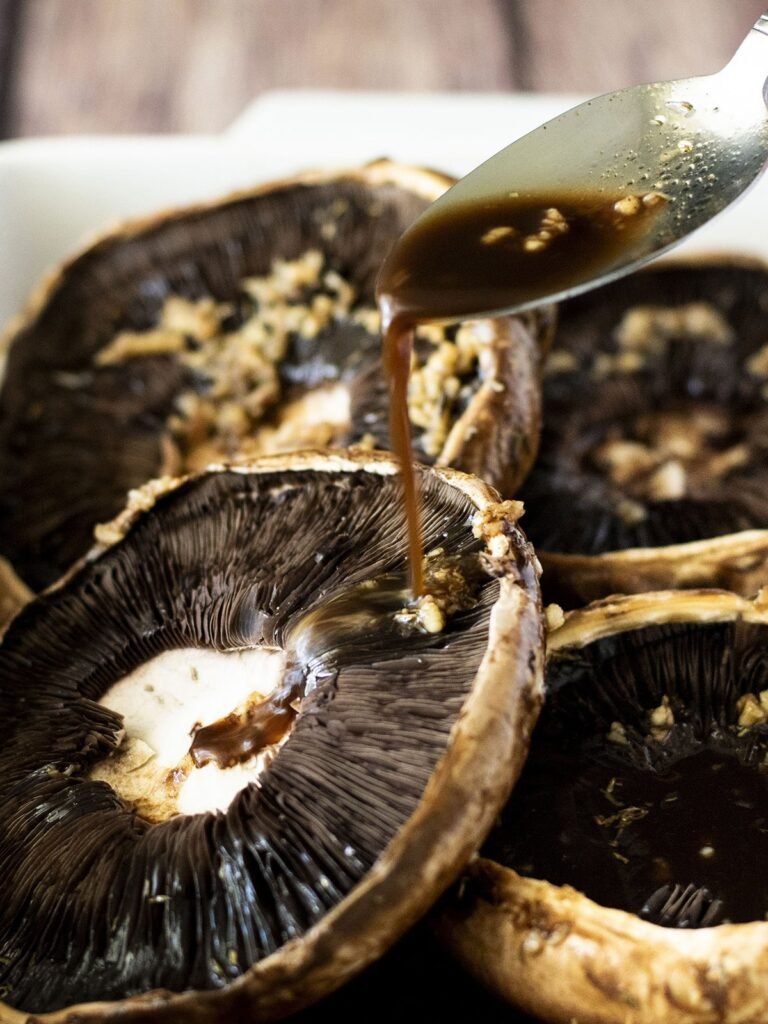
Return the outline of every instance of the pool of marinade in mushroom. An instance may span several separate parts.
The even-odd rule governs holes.
[[[469,523],[473,506],[458,492],[429,477],[424,480],[425,550],[443,546],[467,566],[475,599],[437,635],[407,630],[394,645],[392,627],[331,631],[324,645],[317,631],[300,655],[314,688],[305,694],[293,732],[257,785],[242,790],[226,812],[179,816],[154,827],[136,816],[105,783],[86,779],[89,766],[115,748],[120,718],[96,702],[112,683],[163,650],[194,646],[225,650],[263,642],[297,652],[303,614],[347,593],[357,583],[392,574],[401,581],[398,600],[406,591],[402,524],[390,511],[396,506],[398,479],[369,473],[253,475],[225,472],[205,476],[160,499],[119,544],[77,573],[69,585],[25,609],[10,627],[0,653],[0,867],[6,896],[0,908],[0,992],[7,1003],[35,1012],[87,999],[113,998],[159,986],[175,990],[221,986],[316,922],[359,881],[414,809],[442,752],[486,647],[489,611],[499,587],[479,563]]]
[[[576,888],[602,905],[627,910],[658,924],[685,927],[763,919],[768,911],[768,885],[761,867],[768,857],[768,626],[737,623],[653,626],[604,639],[550,658],[547,673],[548,699],[533,738],[526,767],[482,854],[529,876]]]

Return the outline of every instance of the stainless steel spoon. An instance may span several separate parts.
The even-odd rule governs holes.
[[[768,11],[761,16],[726,67],[712,75],[632,87],[595,98],[569,110],[500,151],[463,178],[425,211],[402,237],[386,261],[379,282],[385,320],[411,298],[391,292],[387,273],[398,266],[398,255],[416,251],[413,243],[428,233],[433,241],[457,211],[470,205],[478,209],[507,195],[604,195],[613,199],[645,193],[661,193],[667,200],[644,232],[636,233],[603,262],[585,260],[582,268],[573,267],[564,286],[543,274],[525,296],[497,296],[503,308],[451,308],[430,310],[444,323],[469,316],[509,313],[587,290],[628,273],[679,242],[738,198],[758,178],[768,159],[768,116],[766,82],[768,75]],[[430,266],[420,268],[418,278],[433,285]]]

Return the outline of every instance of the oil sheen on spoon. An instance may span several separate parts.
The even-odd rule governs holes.
[[[523,194],[512,192],[481,200],[455,204],[437,202],[399,239],[382,266],[377,283],[377,301],[381,315],[384,346],[384,364],[390,386],[390,437],[392,449],[401,461],[412,591],[415,597],[423,592],[418,492],[412,463],[410,428],[407,399],[414,327],[426,323],[447,323],[528,308],[603,275],[615,266],[625,263],[667,202],[662,193],[607,195],[603,193]]]

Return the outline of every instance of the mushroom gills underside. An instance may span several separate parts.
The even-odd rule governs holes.
[[[0,708],[5,730],[0,759],[0,868],[5,896],[0,907],[0,991],[5,1002],[38,1013],[84,1000],[117,998],[159,987],[175,991],[221,987],[311,927],[356,885],[414,810],[445,747],[488,642],[488,618],[500,584],[484,568],[467,522],[473,508],[464,497],[430,477],[424,481],[424,536],[437,576],[463,579],[463,589],[441,629],[430,633],[408,605],[401,524],[391,513],[399,494],[397,477],[372,474],[295,473],[285,477],[220,471],[181,485],[142,516],[123,540],[76,573],[66,585],[28,606],[13,622],[0,649]],[[275,673],[289,684],[290,733],[275,756],[219,812],[164,814],[154,825],[94,773],[118,752],[127,724],[109,705],[109,690],[166,652],[205,650],[201,656],[225,659],[259,648],[285,654]],[[221,722],[217,712],[191,729],[190,752],[201,728]],[[243,712],[242,692],[227,705]],[[248,725],[247,713],[223,728]],[[210,756],[189,771],[205,770]]]
[[[765,344],[764,320],[768,297],[768,273],[760,267],[721,260],[713,264],[660,266],[561,305],[558,332],[545,370],[542,442],[538,459],[519,496],[528,508],[527,524],[533,543],[543,551],[589,554],[639,547],[658,547],[768,526],[768,405],[768,349]]]
[[[656,924],[685,928],[763,920],[768,912],[768,887],[760,871],[748,869],[768,856],[768,627],[739,623],[654,626],[604,639],[550,660],[547,681],[549,694],[521,780],[482,854],[526,876],[577,888],[598,904],[628,911]]]

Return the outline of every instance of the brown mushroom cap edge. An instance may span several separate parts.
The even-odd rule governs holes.
[[[758,922],[689,930],[660,927],[621,910],[602,907],[573,888],[522,876],[490,859],[479,858],[471,865],[462,883],[461,898],[449,902],[437,925],[442,940],[461,963],[483,983],[524,1008],[558,1024],[570,1024],[575,1020],[597,1024],[709,1024],[716,1022],[755,1024],[764,1020],[768,983],[768,923]],[[690,590],[612,597],[567,615],[562,625],[549,634],[548,654],[580,648],[602,638],[641,627],[670,623],[743,621],[768,624],[768,592],[762,592],[753,600],[716,590]]]
[[[414,813],[359,885],[312,929],[251,968],[242,977],[220,990],[177,993],[157,990],[118,1001],[81,1004],[50,1013],[31,1015],[0,1003],[1,1024],[57,1024],[104,1021],[155,1022],[177,1020],[198,1022],[277,1019],[327,994],[375,959],[424,913],[456,876],[485,836],[521,768],[543,695],[543,632],[535,556],[526,542],[524,564],[519,564],[521,536],[514,525],[521,506],[498,501],[497,494],[479,480],[449,469],[434,470],[446,484],[457,489],[477,508],[478,533],[486,541],[486,556],[500,583],[499,597],[491,612],[488,645],[470,693],[451,732],[448,745]],[[394,475],[398,468],[388,455],[353,452],[312,452],[266,458],[235,471],[251,473],[316,470],[345,473],[361,470],[375,474]],[[114,524],[113,544],[160,495],[183,483],[180,478],[146,490]],[[101,545],[86,557],[91,561],[110,545]]]

